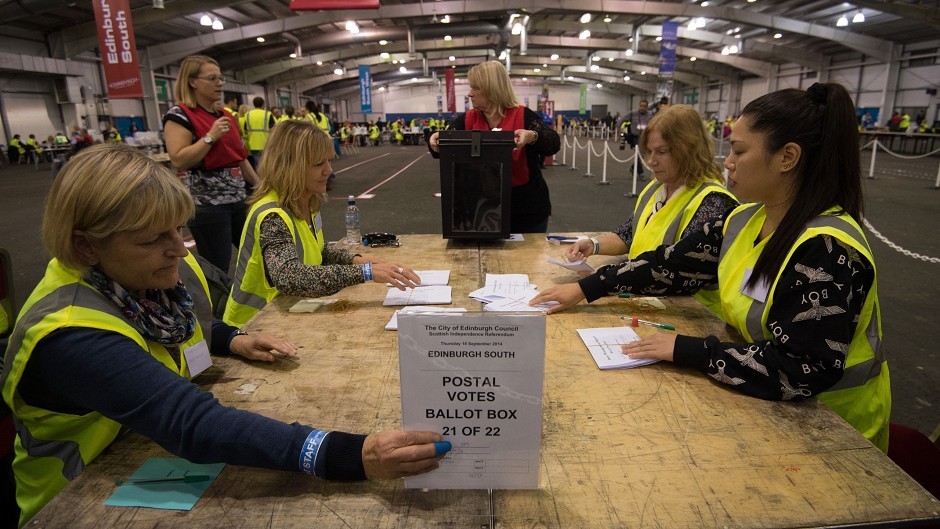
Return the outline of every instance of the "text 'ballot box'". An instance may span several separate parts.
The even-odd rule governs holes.
[[[442,197],[443,237],[451,239],[486,239],[507,238],[510,234],[510,219],[512,163],[512,152],[514,145],[514,131],[463,131],[456,130],[439,132],[441,189]]]

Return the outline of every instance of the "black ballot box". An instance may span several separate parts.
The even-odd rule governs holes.
[[[511,181],[512,175],[512,152],[514,145],[514,131],[471,131],[454,130],[439,132],[441,193],[442,205],[442,228],[444,239],[500,239],[510,237]]]

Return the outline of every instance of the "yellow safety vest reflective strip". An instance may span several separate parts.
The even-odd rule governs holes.
[[[260,109],[253,109],[247,113],[245,124],[246,141],[248,150],[253,151],[261,151],[265,146],[269,131],[270,112]]]

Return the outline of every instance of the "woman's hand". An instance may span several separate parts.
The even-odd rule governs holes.
[[[232,128],[231,120],[226,115],[217,119],[213,124],[208,133],[213,139],[213,144],[217,141]]]
[[[409,432],[389,430],[370,435],[365,440],[362,450],[362,460],[366,475],[373,478],[391,479],[420,474],[439,468],[438,462],[443,456],[435,456],[435,442],[442,441],[442,435],[432,432]]]
[[[656,332],[648,337],[639,341],[632,342],[621,346],[623,353],[633,359],[655,359],[673,362],[676,334],[671,334]]]
[[[374,262],[372,265],[373,281],[380,284],[389,283],[401,290],[405,290],[407,286],[413,288],[420,285],[420,277],[410,268],[395,263],[383,262]]]
[[[288,340],[271,335],[265,334],[252,335],[238,335],[233,338],[230,343],[230,351],[249,360],[258,360],[266,362],[274,362],[276,352],[288,357],[295,358],[298,356],[298,347]]]
[[[579,239],[569,247],[565,254],[565,258],[569,262],[581,261],[592,255],[594,251],[594,243],[589,239]]]
[[[435,132],[431,134],[428,140],[428,144],[431,149],[436,152],[439,152],[439,132]]]
[[[538,133],[527,129],[519,129],[514,131],[514,142],[516,150],[526,145],[534,143],[538,137]]]
[[[530,306],[551,301],[559,302],[558,304],[550,308],[546,313],[549,314],[564,310],[577,304],[586,297],[579,284],[574,283],[570,284],[561,285],[550,288],[534,297],[529,303]]]

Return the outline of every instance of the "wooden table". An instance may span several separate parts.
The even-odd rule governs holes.
[[[481,528],[493,523],[501,528],[724,527],[810,527],[879,524],[894,527],[911,520],[940,519],[940,504],[833,412],[816,400],[799,403],[767,402],[738,394],[700,374],[663,363],[631,370],[599,371],[576,334],[576,328],[621,325],[620,314],[676,324],[681,333],[730,338],[726,327],[691,298],[665,298],[666,310],[644,309],[635,300],[611,298],[548,317],[540,489],[525,491],[404,490],[401,480],[351,484],[326,483],[301,474],[227,466],[191,512],[105,507],[102,503],[114,489],[114,480],[127,477],[148,458],[168,456],[160,447],[135,434],[116,442],[36,517],[29,527],[158,527]],[[386,287],[371,283],[348,288],[333,297],[348,301],[341,310],[299,314],[286,312],[297,298],[279,297],[247,326],[253,332],[278,332],[303,345],[302,359],[260,366],[225,357],[197,380],[224,403],[290,422],[298,421],[318,427],[365,433],[401,427],[396,333],[382,330],[393,309],[381,306]],[[402,247],[374,249],[375,254],[422,269],[450,268],[455,307],[479,308],[466,294],[481,285],[486,273],[526,272],[541,289],[575,280],[575,275],[544,261],[563,252],[535,234],[522,243],[448,244],[437,235],[402,236]],[[641,336],[656,331],[641,327]]]

